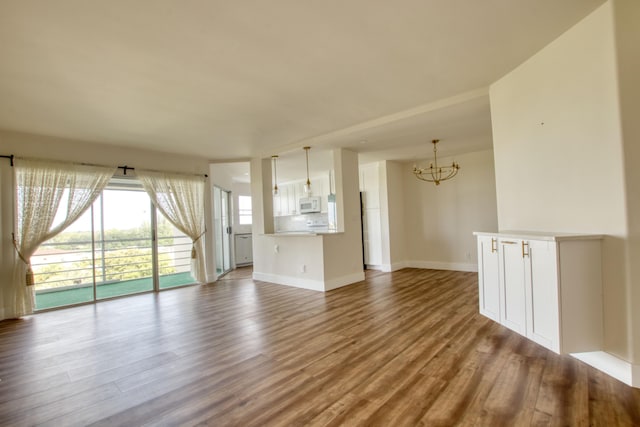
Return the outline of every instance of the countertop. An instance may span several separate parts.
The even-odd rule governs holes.
[[[568,233],[547,232],[504,230],[506,231],[492,232],[474,232],[473,234],[477,236],[493,236],[501,238],[513,238],[537,240],[557,241],[578,240],[585,240],[602,239],[604,235],[592,234]]]
[[[335,231],[293,231],[291,232],[282,232],[263,234],[261,234],[265,236],[280,237],[308,237],[328,235],[343,234],[343,232]]]

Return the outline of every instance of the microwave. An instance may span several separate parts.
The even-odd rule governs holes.
[[[301,214],[310,213],[314,213],[321,212],[321,197],[308,197],[304,198],[299,198],[299,211]]]

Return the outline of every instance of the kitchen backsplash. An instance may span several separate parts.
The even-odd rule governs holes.
[[[275,231],[278,232],[317,231],[326,231],[328,227],[328,213],[313,213],[311,214],[306,214],[274,217],[275,221]]]

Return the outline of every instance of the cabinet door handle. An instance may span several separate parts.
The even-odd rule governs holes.
[[[502,240],[501,243],[504,244],[508,244],[512,245],[513,243],[513,245],[517,244],[517,242],[511,241]]]
[[[529,247],[529,243],[524,241],[522,241],[522,257],[525,258],[525,256],[529,256],[530,252]],[[525,245],[527,249],[527,251],[525,251],[525,250]]]
[[[497,250],[497,239],[493,238],[491,240],[491,253],[495,253]]]

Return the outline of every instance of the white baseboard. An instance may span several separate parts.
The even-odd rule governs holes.
[[[593,351],[595,352],[571,353],[572,356],[597,369],[611,376],[628,385],[638,388],[640,388],[640,365],[635,365],[604,351]]]
[[[328,280],[324,282],[324,290],[327,291],[365,280],[364,272],[358,272],[352,274],[332,279]]]
[[[391,264],[371,265],[367,264],[367,269],[370,269],[385,272],[391,272],[399,270],[408,267],[407,262],[403,261],[401,262]]]
[[[472,272],[477,272],[478,268],[477,263],[452,263],[448,262],[426,261],[408,261],[404,263],[405,267],[426,269],[447,270],[459,271]]]
[[[318,280],[305,279],[297,277],[285,276],[266,273],[254,272],[252,278],[256,280],[294,287],[324,292],[361,281],[365,280],[364,272],[360,272],[332,279],[326,281]]]
[[[263,281],[283,285],[318,291],[324,291],[324,282],[320,280],[305,279],[297,277],[287,276],[266,273],[254,272],[252,276],[254,280]]]
[[[445,262],[423,261],[403,261],[391,264],[371,265],[367,264],[367,268],[370,269],[385,272],[391,272],[406,268],[434,269],[439,270],[466,271],[464,272],[477,272],[478,268],[476,263],[451,263]]]

